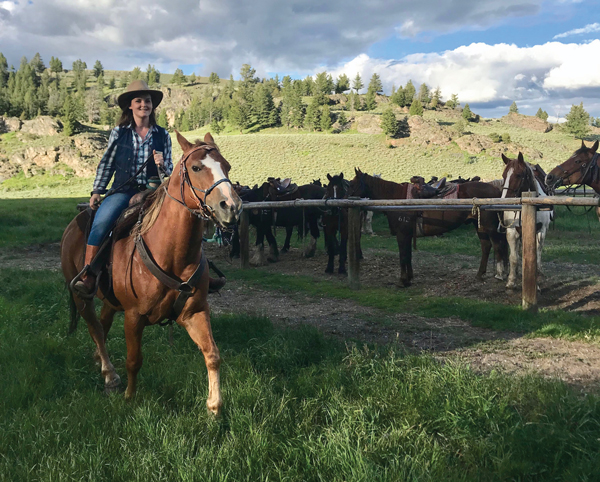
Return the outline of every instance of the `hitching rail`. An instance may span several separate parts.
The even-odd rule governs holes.
[[[272,201],[267,202],[245,203],[240,226],[241,258],[242,268],[249,268],[249,209],[297,208],[317,207],[321,208],[338,207],[348,208],[348,247],[349,285],[356,290],[360,287],[360,262],[358,258],[360,239],[360,209],[383,211],[462,210],[469,210],[475,207],[484,210],[504,211],[509,210],[521,210],[522,246],[522,305],[524,309],[537,311],[537,274],[536,213],[539,208],[562,205],[571,206],[600,206],[600,198],[556,196],[538,198],[536,193],[523,193],[522,198],[424,199],[412,199],[374,200],[353,198],[334,200],[330,199],[314,200]]]

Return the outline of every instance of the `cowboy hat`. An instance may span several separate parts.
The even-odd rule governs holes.
[[[123,111],[127,110],[130,106],[133,99],[142,95],[150,95],[152,102],[153,108],[156,108],[162,100],[164,94],[160,91],[150,89],[147,83],[142,80],[135,80],[129,84],[125,92],[118,96],[118,103]]]

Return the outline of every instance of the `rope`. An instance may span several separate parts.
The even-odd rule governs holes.
[[[478,225],[478,229],[482,228],[481,227],[481,212],[480,207],[475,204],[477,199],[477,198],[474,197],[472,201],[473,201],[472,213],[470,213],[474,216],[477,216]]]

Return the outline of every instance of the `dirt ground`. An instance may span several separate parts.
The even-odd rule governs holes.
[[[211,308],[214,313],[241,312],[267,316],[278,326],[296,327],[304,324],[316,327],[326,335],[346,341],[399,345],[410,352],[429,352],[442,361],[456,361],[467,364],[477,371],[503,370],[510,373],[535,373],[565,381],[584,393],[600,391],[600,345],[593,343],[576,342],[547,338],[527,338],[517,333],[503,332],[474,327],[457,317],[441,318],[427,318],[409,314],[390,314],[377,309],[364,307],[352,302],[309,296],[299,293],[290,295],[263,290],[231,280],[220,294],[211,296]],[[520,290],[510,291],[505,289],[505,284],[488,275],[483,283],[474,280],[479,259],[469,256],[442,256],[417,250],[413,260],[415,277],[412,289],[433,296],[455,296],[511,304],[520,304]],[[539,305],[549,309],[574,310],[589,315],[600,315],[600,269],[596,266],[546,262],[540,284]],[[0,267],[60,270],[59,245],[55,243],[0,251]],[[397,289],[398,268],[397,254],[366,249],[360,272],[362,286],[376,286]],[[271,272],[310,275],[325,279],[345,280],[341,275],[325,275],[326,256],[321,248],[314,258],[303,258],[299,249],[293,249],[288,253],[280,256],[280,262],[268,264],[261,269]],[[210,244],[206,246],[208,256],[219,266],[227,266],[227,250]]]

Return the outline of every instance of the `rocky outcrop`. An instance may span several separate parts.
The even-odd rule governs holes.
[[[502,154],[514,154],[521,152],[530,160],[538,160],[543,158],[542,153],[536,149],[515,143],[493,142],[487,135],[467,134],[454,140],[460,149],[472,155],[476,155],[485,152],[489,157],[500,158]]]
[[[408,117],[408,123],[411,141],[420,145],[441,145],[439,146],[447,145],[451,142],[452,137],[448,129],[439,125],[437,121],[425,119],[420,116],[415,115]]]
[[[20,130],[22,124],[21,120],[16,117],[6,117],[0,116],[0,134],[3,133],[15,132]]]
[[[516,113],[510,113],[502,117],[501,121],[508,124],[527,129],[539,132],[546,133],[552,130],[552,125],[540,118],[533,116],[528,116]]]
[[[21,132],[31,134],[38,136],[52,136],[57,134],[62,131],[62,124],[60,121],[49,116],[40,116],[31,120],[25,121],[21,127]]]
[[[355,124],[356,124],[356,128],[359,133],[372,134],[382,134],[383,131],[380,125],[381,123],[381,116],[378,116],[369,114],[365,114],[357,117]]]

